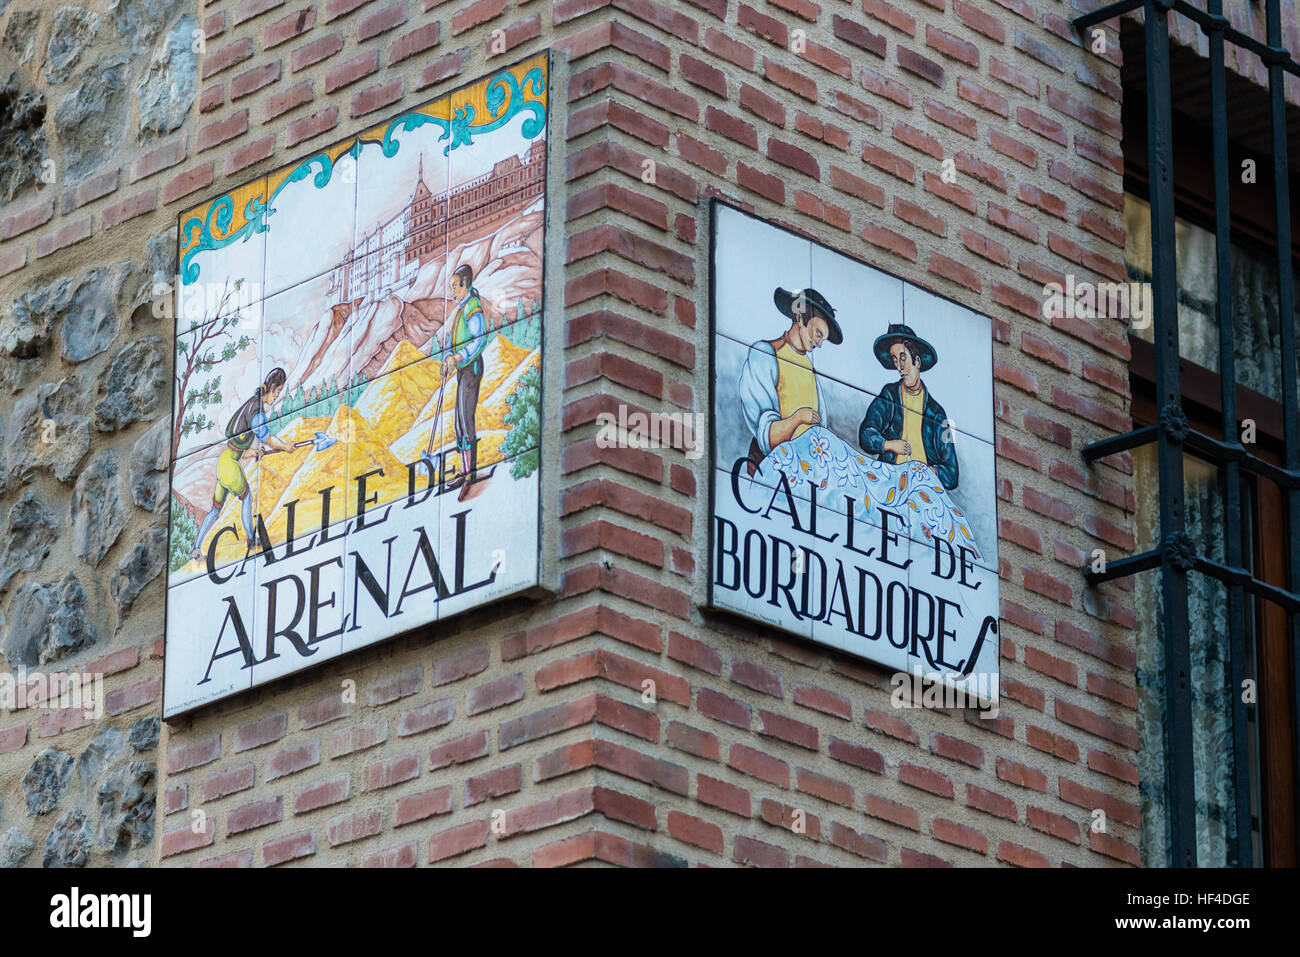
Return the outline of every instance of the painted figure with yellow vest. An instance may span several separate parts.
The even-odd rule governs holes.
[[[885,385],[869,406],[859,429],[859,446],[866,452],[886,462],[900,465],[913,460],[928,465],[946,490],[958,487],[959,469],[946,412],[934,398],[920,376],[937,364],[937,351],[906,324],[890,324],[873,345],[873,352],[882,366],[898,372],[899,380]]]
[[[773,296],[776,308],[792,321],[784,335],[772,340],[761,340],[752,344],[740,375],[738,385],[744,418],[754,436],[750,446],[748,471],[752,476],[773,448],[800,435],[812,426],[826,425],[826,405],[812,361],[812,352],[826,343],[838,345],[843,341],[842,331],[835,319],[835,311],[821,294],[812,288],[791,292],[778,287]]]
[[[488,338],[486,321],[477,289],[473,287],[473,268],[468,264],[462,264],[454,272],[450,280],[453,301],[457,303],[450,325],[447,341],[448,352],[442,361],[442,373],[444,380],[454,372],[457,378],[457,387],[454,423],[457,446],[461,459],[461,471],[447,488],[460,487],[459,500],[464,500],[477,476],[477,449],[476,414],[480,387],[484,369],[483,354]]]

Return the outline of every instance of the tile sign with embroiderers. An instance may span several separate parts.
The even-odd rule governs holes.
[[[994,471],[991,319],[717,201],[713,204],[711,341],[713,353],[710,604],[905,673],[916,674],[981,703],[996,703],[999,660],[997,531]]]
[[[539,584],[540,402],[549,60],[542,54],[367,129],[183,213],[179,219],[164,715],[169,717]]]

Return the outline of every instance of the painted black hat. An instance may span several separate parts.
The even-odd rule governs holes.
[[[930,370],[937,362],[937,353],[933,346],[914,332],[911,327],[905,324],[888,324],[887,332],[876,339],[872,349],[883,367],[890,370],[895,368],[889,351],[894,344],[906,340],[914,341],[920,354],[919,360],[921,372]]]
[[[793,302],[801,296],[807,305],[823,316],[828,326],[827,340],[832,344],[840,344],[844,340],[841,329],[835,318],[835,310],[821,294],[814,289],[809,288],[792,292],[779,287],[774,290],[774,303],[781,313],[792,319],[797,318],[793,309]]]

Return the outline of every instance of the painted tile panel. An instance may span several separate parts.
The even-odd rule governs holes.
[[[548,59],[541,54],[285,165],[182,216],[179,250],[190,287],[215,286],[178,319],[177,430],[174,440],[170,584],[179,610],[196,609],[193,662],[182,652],[168,673],[167,710],[171,715],[493,600],[533,588],[538,580],[541,344]],[[239,620],[215,635],[224,610],[238,606]],[[182,632],[182,620],[169,615],[168,646]],[[226,648],[202,688],[194,684]]]
[[[414,274],[444,253],[446,242],[447,192],[450,167],[448,99],[444,97],[364,131],[359,137],[356,229],[353,250],[338,267],[336,287],[344,300],[364,298],[379,302],[397,285],[406,285]]]
[[[267,180],[261,177],[213,200],[182,213],[178,219],[178,262],[180,278],[176,304],[176,333],[227,315],[265,297],[265,275]]]
[[[935,361],[930,371],[922,369],[920,380],[924,388],[933,392],[932,398],[942,407],[942,413],[926,409],[925,414],[948,423],[950,427],[987,442],[993,441],[992,340],[991,320],[955,303],[907,283],[904,287],[903,320],[932,351]],[[898,381],[896,370],[880,368],[886,381]]]
[[[349,394],[363,381],[351,374],[352,329],[345,308],[330,305],[328,301],[328,278],[323,276],[310,279],[270,297],[263,303],[262,381],[278,368],[283,373],[285,389],[280,407],[287,413],[337,400],[336,404],[348,405]]]
[[[352,422],[349,408],[343,405],[331,412],[326,402],[277,417],[268,423],[255,468],[258,480],[259,537],[264,529],[271,548],[306,548],[316,532],[345,521],[348,499],[356,493],[347,477],[353,442]]]
[[[327,274],[334,263],[341,262],[353,245],[358,178],[357,145],[355,140],[344,140],[268,175],[266,188],[268,199],[266,239],[265,296],[269,297],[310,279]]]
[[[814,613],[812,640],[873,661],[895,670],[904,670],[910,662],[910,569],[917,559],[917,546],[889,519],[880,520],[876,512],[856,510],[850,523],[848,513],[819,506],[818,526],[822,542],[839,548],[823,557],[814,549],[806,549],[803,561],[809,581],[809,608]],[[868,514],[877,520],[874,524],[865,520]]]
[[[339,656],[343,651],[344,613],[347,604],[344,556],[346,536],[337,526],[334,535],[324,542],[317,536],[296,551],[280,550],[276,562],[259,562],[255,569],[258,615],[256,630],[259,637],[258,657],[251,669],[251,686],[256,687],[300,670],[306,665],[319,664]]]
[[[951,671],[947,679],[969,684],[971,659],[997,676],[997,652],[984,656],[989,607],[997,630],[997,538],[992,421],[991,320],[723,204],[714,203],[713,298],[713,509],[712,604],[897,669],[917,664]],[[782,547],[801,565],[799,609],[780,609],[787,563]],[[961,431],[958,418],[975,431]]]
[[[411,474],[413,485],[406,496],[382,506],[367,508],[358,521],[349,522],[344,556],[346,605],[342,646],[344,653],[374,644],[417,626],[432,626],[439,618],[439,598],[446,593],[445,555],[440,542],[440,518],[446,497],[456,495],[422,470]]]
[[[809,501],[797,502],[741,475],[737,480],[734,495],[731,472],[715,468],[713,477],[715,485],[711,558],[713,603],[742,615],[810,639],[814,628],[804,589],[807,563],[803,549],[811,508]]]
[[[167,584],[173,586],[245,560],[257,540],[257,522],[259,515],[259,472],[250,455],[223,443],[191,454],[172,463],[171,541]]]
[[[238,310],[181,333],[176,337],[173,376],[173,459],[228,440],[232,417],[261,382],[262,301],[241,306]]]
[[[222,573],[222,587],[216,589],[205,576],[168,588],[166,616],[167,630],[164,663],[164,718],[169,718],[209,701],[250,689],[252,679],[250,662],[255,659],[256,625],[258,610],[254,568],[251,564],[234,566]]]
[[[535,454],[526,454],[490,465],[464,493],[443,496],[440,520],[440,551],[448,579],[449,593],[439,600],[440,620],[535,585],[539,574],[539,495],[540,481]]]

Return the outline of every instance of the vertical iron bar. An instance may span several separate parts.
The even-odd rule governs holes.
[[[1166,783],[1170,828],[1170,866],[1196,867],[1195,808],[1189,662],[1187,564],[1170,545],[1184,538],[1184,482],[1181,443],[1172,440],[1169,426],[1182,416],[1177,311],[1175,210],[1173,186],[1170,51],[1167,0],[1144,0],[1147,87],[1156,393],[1162,427],[1157,442],[1162,571],[1166,757]]]
[[[1300,467],[1300,442],[1297,419],[1296,349],[1289,186],[1289,173],[1286,126],[1285,75],[1284,71],[1279,0],[1268,0],[1266,7],[1268,45],[1278,52],[1268,63],[1272,134],[1272,157],[1276,223],[1283,408],[1286,464],[1288,468]],[[1296,813],[1300,819],[1300,615],[1290,614],[1288,618],[1292,669],[1291,680],[1297,768]],[[1300,592],[1300,490],[1292,488],[1287,491],[1287,519],[1289,590]]]
[[[1226,91],[1224,36],[1221,29],[1208,32],[1213,130],[1212,136],[1217,274],[1217,300],[1223,433],[1225,441],[1238,442],[1232,293]],[[1229,649],[1225,681],[1231,712],[1232,749],[1236,827],[1235,862],[1239,868],[1252,865],[1252,809],[1247,731],[1248,715],[1243,693],[1245,674],[1245,618],[1244,591],[1239,584],[1228,584]],[[1240,470],[1237,461],[1225,462],[1225,560],[1230,567],[1242,567]],[[1222,0],[1209,0],[1208,11],[1213,17],[1222,15]]]

